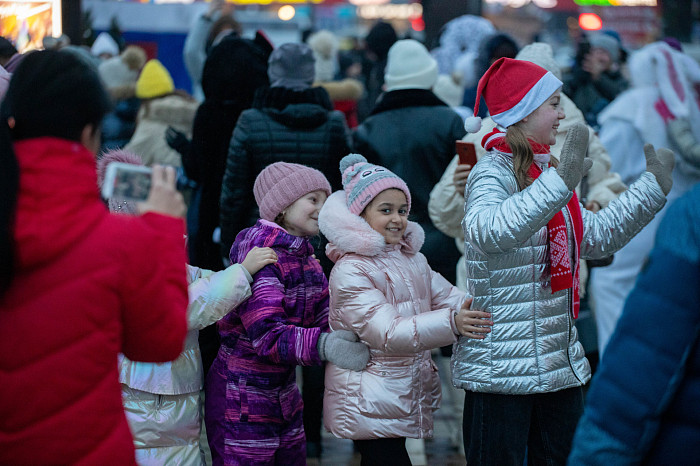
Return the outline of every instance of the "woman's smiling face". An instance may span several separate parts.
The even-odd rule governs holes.
[[[561,97],[560,90],[557,90],[541,105],[533,112],[518,123],[519,126],[528,138],[540,144],[548,145],[552,145],[556,143],[556,137],[559,126],[559,121],[565,118],[565,114],[560,103]]]

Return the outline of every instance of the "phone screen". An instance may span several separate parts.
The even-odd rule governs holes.
[[[476,163],[477,159],[475,147],[473,143],[458,140],[456,143],[456,152],[459,158],[459,164],[467,164],[473,167]]]
[[[150,189],[151,177],[150,173],[121,171],[118,171],[115,180],[115,185],[113,193],[114,197],[129,199],[134,199],[145,200],[148,196]]]
[[[113,163],[108,166],[103,193],[103,197],[108,198],[122,199],[138,201],[145,201],[148,197],[150,191],[151,179],[151,170],[145,167],[138,166],[120,163]]]

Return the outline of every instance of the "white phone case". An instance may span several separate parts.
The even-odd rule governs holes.
[[[145,201],[150,191],[152,169],[148,167],[119,162],[112,162],[107,167],[104,181],[103,182],[101,193],[104,199],[120,199],[138,201]]]

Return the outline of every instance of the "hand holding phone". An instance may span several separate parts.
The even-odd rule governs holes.
[[[152,168],[116,162],[108,165],[102,190],[102,195],[106,200],[111,198],[136,201],[138,210],[142,214],[151,211],[175,217],[183,217],[185,210],[183,196],[176,190],[176,173],[174,168],[156,165]]]
[[[102,198],[107,199],[127,200],[139,202],[144,201],[148,198],[151,185],[152,169],[149,167],[127,163],[119,162],[112,162],[107,167],[104,180],[102,187]]]
[[[477,159],[476,150],[474,144],[466,141],[456,140],[456,152],[459,158],[459,165],[469,165],[472,167],[477,163]]]
[[[460,196],[464,196],[465,188],[467,180],[473,166],[476,164],[477,160],[475,147],[473,143],[458,140],[456,143],[456,150],[459,159],[453,177],[453,183],[457,192]]]
[[[182,194],[176,190],[176,172],[173,167],[167,166],[154,165],[151,187],[148,198],[145,202],[137,204],[141,214],[151,211],[175,217],[183,217],[185,213],[186,208]]]

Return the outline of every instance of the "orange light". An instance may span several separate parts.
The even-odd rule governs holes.
[[[425,27],[425,23],[422,17],[423,16],[419,16],[410,20],[411,26],[413,30],[419,32],[424,31]]]
[[[296,14],[296,11],[294,7],[290,5],[285,5],[281,7],[280,7],[278,11],[278,18],[283,21],[288,21],[292,19],[293,19]]]
[[[601,18],[597,15],[592,13],[583,13],[579,15],[579,25],[582,29],[587,30],[600,30],[602,27],[602,22]]]

